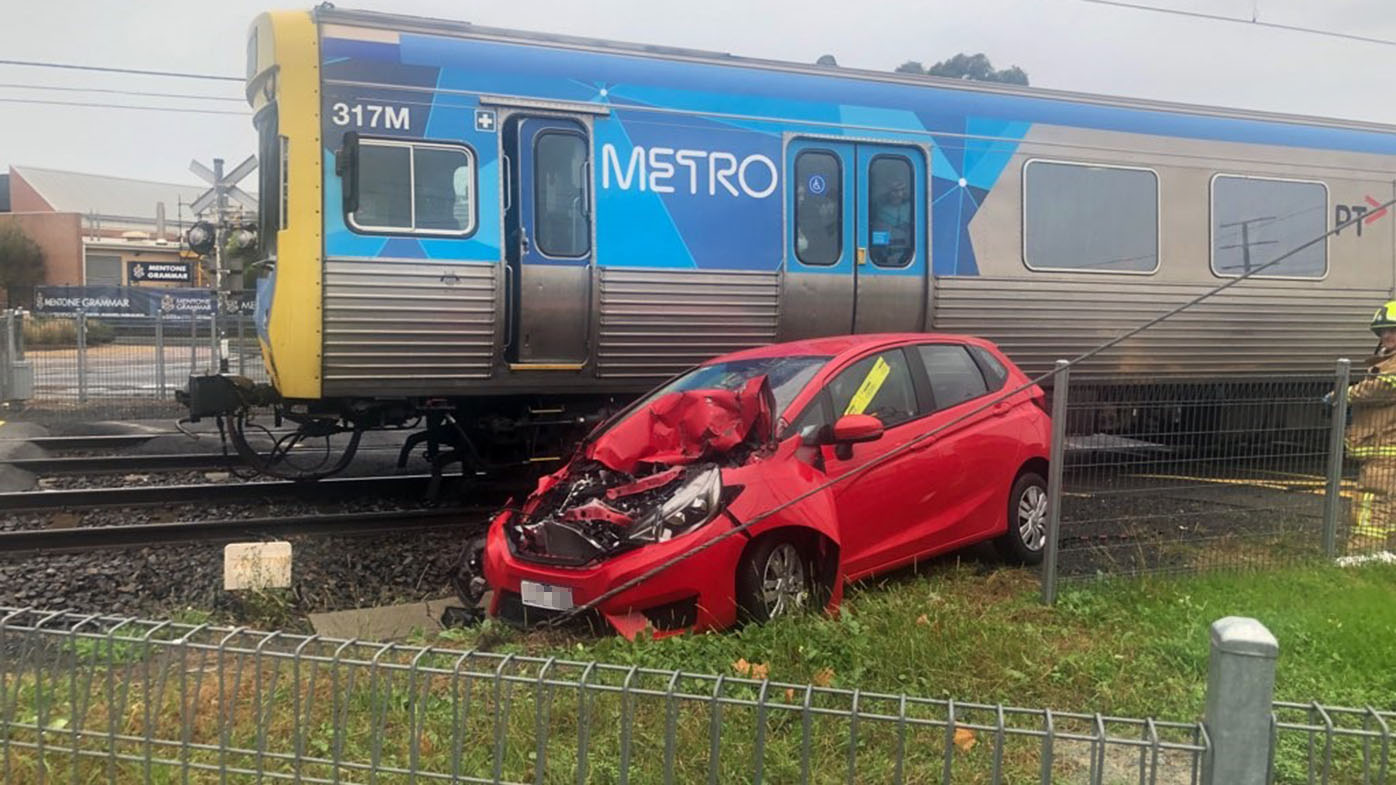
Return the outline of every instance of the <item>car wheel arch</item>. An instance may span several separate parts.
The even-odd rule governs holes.
[[[842,578],[840,559],[841,547],[828,533],[812,527],[796,525],[783,525],[764,530],[746,542],[737,562],[738,566],[744,564],[747,557],[758,545],[772,538],[788,539],[794,543],[804,556],[814,564],[815,580],[821,591],[820,606],[827,608],[835,603],[833,598],[841,597],[840,585]],[[735,591],[738,575],[734,570],[733,585]]]

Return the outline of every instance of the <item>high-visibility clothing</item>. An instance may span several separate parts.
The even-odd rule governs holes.
[[[1347,456],[1361,461],[1358,494],[1351,506],[1351,536],[1349,548],[1356,551],[1386,547],[1388,539],[1396,534],[1396,354],[1371,357],[1367,376],[1349,387],[1347,397],[1350,405],[1352,418],[1346,434]],[[1396,310],[1391,315],[1396,320]]]
[[[1396,533],[1396,482],[1396,458],[1381,458],[1363,461],[1359,473],[1357,494],[1351,505],[1351,531],[1350,550],[1363,550],[1371,548],[1386,548]]]

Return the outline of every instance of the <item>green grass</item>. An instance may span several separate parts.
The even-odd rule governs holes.
[[[840,617],[807,616],[725,633],[638,640],[510,630],[496,622],[441,634],[432,644],[707,673],[761,675],[781,683],[827,682],[838,688],[1189,721],[1201,714],[1207,666],[1208,624],[1225,615],[1251,615],[1265,622],[1281,641],[1277,697],[1393,709],[1396,686],[1396,567],[1298,567],[1261,573],[1068,584],[1056,608],[1039,605],[1034,573],[943,561],[851,589]],[[460,660],[454,650],[423,654],[418,666],[443,674],[422,678],[366,665],[385,650],[373,644],[351,651],[334,682],[328,670],[230,655],[219,680],[216,655],[151,655],[140,643],[107,653],[104,646],[83,644],[69,653],[94,679],[71,681],[64,668],[7,674],[0,683],[20,721],[48,727],[48,731],[13,729],[12,740],[66,745],[75,727],[143,735],[148,711],[155,737],[204,744],[287,753],[299,733],[307,755],[402,767],[416,759],[423,771],[448,772],[456,762],[467,775],[488,778],[496,764],[506,780],[531,781],[542,759],[546,782],[575,782],[582,719],[588,731],[588,782],[617,782],[626,732],[630,733],[630,783],[662,782],[664,737],[671,722],[676,743],[675,782],[705,781],[713,730],[718,728],[720,782],[750,782],[757,734],[763,737],[766,781],[798,782],[806,748],[813,782],[843,781],[851,754],[857,761],[857,782],[893,782],[900,748],[907,782],[938,782],[946,748],[944,727],[909,727],[899,742],[895,700],[863,699],[856,745],[852,741],[848,694],[820,694],[813,705],[839,714],[813,717],[805,736],[800,691],[729,682],[724,697],[752,701],[764,690],[771,709],[728,702],[716,720],[709,700],[664,700],[667,676],[640,677],[631,688],[655,694],[627,697],[620,688],[625,672],[593,674],[587,682],[612,688],[577,690],[582,668],[555,663],[545,687],[539,665],[477,657],[451,678]],[[217,782],[216,765],[294,772],[287,759],[262,761],[252,752],[181,751],[162,746],[153,781],[182,782],[179,754],[215,769],[193,771],[190,782]],[[107,749],[100,733],[78,743],[94,755],[77,762],[59,750],[43,755],[47,781],[104,781]],[[980,731],[950,754],[954,782],[989,782],[995,746],[992,733]],[[1007,782],[1035,781],[1041,747],[1036,739],[1009,736],[1001,747]],[[1084,782],[1091,757],[1086,744],[1058,742],[1053,781]],[[1301,737],[1291,735],[1281,739],[1278,782],[1303,782],[1307,760]],[[1137,781],[1137,754],[1115,746],[1108,753],[1106,783]],[[1360,749],[1348,742],[1336,753],[1333,782],[1360,782]],[[36,782],[40,765],[33,750],[13,748],[13,783]],[[1188,757],[1165,762],[1159,782],[1187,781]],[[679,693],[708,695],[712,682],[690,679],[677,684]],[[405,666],[419,658],[413,649],[390,652],[379,661]],[[298,770],[306,776],[331,778],[331,766],[316,761]],[[114,762],[119,781],[141,776],[140,764]],[[907,716],[941,719],[945,709],[912,706]],[[991,713],[961,714],[957,723],[992,724]],[[327,657],[338,650],[333,642],[308,647],[307,656]],[[1090,735],[1090,727],[1059,721],[1058,729]],[[122,742],[120,752],[140,757],[140,744]],[[256,634],[237,643],[245,651],[263,638]],[[538,758],[539,728],[545,728],[544,759]],[[409,777],[388,774],[379,783],[407,782]]]
[[[832,674],[833,685],[1024,706],[1189,719],[1202,713],[1211,621],[1230,615],[1254,616],[1267,625],[1280,641],[1276,698],[1396,709],[1396,567],[1379,565],[1351,568],[1308,566],[1258,572],[1067,583],[1054,609],[1040,605],[1036,573],[1023,570],[1000,570],[983,574],[977,565],[941,564],[851,589],[838,619],[810,616],[727,632],[631,642],[618,637],[561,637],[557,634],[519,633],[493,624],[482,630],[447,633],[453,646],[485,645],[503,651],[727,674],[739,660],[766,665],[771,680],[801,683]]]

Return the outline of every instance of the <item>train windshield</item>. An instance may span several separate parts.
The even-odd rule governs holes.
[[[258,223],[259,260],[275,259],[277,233],[285,224],[285,158],[286,147],[284,139],[279,133],[278,109],[276,103],[270,103],[258,113],[253,120],[259,136],[258,155],[259,177]]]
[[[751,379],[765,375],[776,402],[776,415],[780,414],[831,357],[827,356],[784,356],[746,359],[701,366],[692,370],[651,393],[636,409],[643,408],[664,395],[676,392],[705,389],[739,390]]]

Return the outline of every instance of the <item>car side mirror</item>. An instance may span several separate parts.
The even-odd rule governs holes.
[[[882,422],[875,416],[863,414],[848,414],[838,419],[833,427],[833,443],[838,444],[849,444],[874,441],[883,437],[884,429]]]
[[[852,445],[856,443],[874,441],[883,437],[884,427],[880,420],[874,416],[861,414],[844,415],[834,425],[808,425],[800,432],[801,442],[804,446],[814,447],[826,445],[834,445],[836,457],[841,460],[852,459]]]

